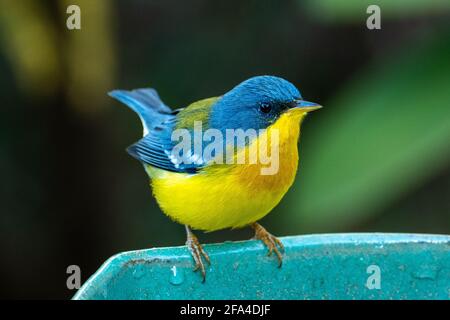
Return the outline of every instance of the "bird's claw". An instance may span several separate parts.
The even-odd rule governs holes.
[[[210,264],[210,259],[206,252],[203,249],[196,236],[191,232],[190,232],[187,239],[186,244],[190,251],[195,263],[194,272],[200,270],[200,271],[202,275],[202,282],[205,282],[206,276],[206,272],[205,267],[203,261],[204,258],[208,264],[209,266]]]
[[[263,227],[259,224],[255,223],[251,225],[254,230],[255,230],[255,234],[254,238],[262,241],[269,250],[268,255],[269,256],[271,256],[274,251],[276,255],[279,263],[279,267],[283,266],[282,265],[283,257],[282,258],[282,253],[284,253],[284,246],[280,240],[276,237],[271,234]]]

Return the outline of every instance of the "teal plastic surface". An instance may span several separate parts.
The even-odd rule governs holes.
[[[73,299],[450,299],[450,236],[409,234],[321,234],[280,238],[286,247],[282,269],[278,268],[276,258],[267,256],[267,250],[261,242],[255,240],[204,245],[211,259],[211,266],[207,267],[206,283],[202,283],[200,273],[193,273],[193,262],[187,247],[158,248],[121,253],[112,257],[82,286]]]

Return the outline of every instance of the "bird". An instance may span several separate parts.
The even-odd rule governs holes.
[[[143,127],[143,137],[126,149],[129,154],[142,163],[149,179],[153,194],[162,211],[174,221],[185,226],[187,238],[186,244],[195,264],[194,271],[200,270],[203,283],[206,278],[206,264],[211,265],[210,258],[192,230],[208,232],[224,229],[251,227],[255,233],[254,239],[261,240],[268,250],[268,255],[275,253],[280,268],[283,260],[284,247],[281,241],[257,222],[268,214],[281,200],[294,182],[299,161],[298,146],[302,121],[309,112],[320,109],[322,105],[304,100],[298,89],[290,82],[280,77],[269,75],[253,76],[240,83],[224,94],[194,102],[183,108],[172,109],[161,100],[156,90],[152,88],[143,88],[131,90],[112,90],[108,94],[129,107],[139,116]],[[195,126],[200,123],[205,130],[215,130],[216,138],[225,137],[228,131],[251,131],[256,133],[245,138],[243,143],[233,146],[230,141],[219,141],[209,158],[201,152],[206,151],[207,145],[202,138],[199,148],[183,149],[179,157],[173,155],[180,139],[174,139],[174,133],[183,132],[195,136]],[[278,157],[274,172],[263,174],[263,168],[268,166],[259,161],[238,163],[236,157],[250,152],[254,146],[261,146],[263,140],[267,142],[264,150],[276,150]],[[230,149],[231,158],[224,157]]]

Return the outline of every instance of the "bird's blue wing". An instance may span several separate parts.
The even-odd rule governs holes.
[[[132,156],[142,162],[164,170],[183,173],[196,173],[202,166],[202,164],[198,162],[183,162],[180,158],[173,155],[173,150],[176,142],[172,141],[172,134],[176,121],[175,115],[171,115],[171,117],[162,123],[158,125],[148,134],[140,140],[127,148],[127,152]]]
[[[172,152],[178,141],[172,141],[172,132],[176,129],[182,129],[191,130],[190,126],[194,120],[201,120],[206,117],[200,112],[205,102],[201,102],[195,103],[183,109],[172,110],[161,101],[156,91],[151,88],[129,90],[116,90],[109,92],[109,95],[125,104],[138,114],[142,122],[144,129],[144,137],[127,149],[129,154],[143,163],[166,170],[176,172],[191,173],[195,173],[204,165],[201,156],[194,154],[194,150],[193,145],[186,154],[181,157]]]

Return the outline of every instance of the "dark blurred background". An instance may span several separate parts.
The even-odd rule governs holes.
[[[201,98],[220,95],[248,77],[264,74],[278,75],[296,84],[306,99],[324,104],[325,108],[307,118],[303,126],[300,148],[301,164],[297,181],[283,201],[262,223],[275,235],[334,232],[381,232],[450,233],[450,3],[446,1],[337,1],[325,0],[303,1],[150,1],[62,0],[58,1],[0,0],[0,167],[1,171],[0,200],[0,298],[69,298],[75,293],[66,288],[66,266],[73,264],[81,266],[83,283],[109,256],[122,251],[185,244],[184,228],[172,222],[160,212],[148,186],[148,180],[140,164],[125,153],[124,148],[139,139],[142,131],[139,120],[133,112],[105,95],[114,88],[130,89],[147,86],[156,88],[165,102],[172,107],[181,107]],[[249,229],[197,235],[203,242],[245,239],[252,235]],[[81,30],[68,31],[66,9],[72,3],[81,7]],[[382,30],[367,30],[368,4],[380,4]]]

